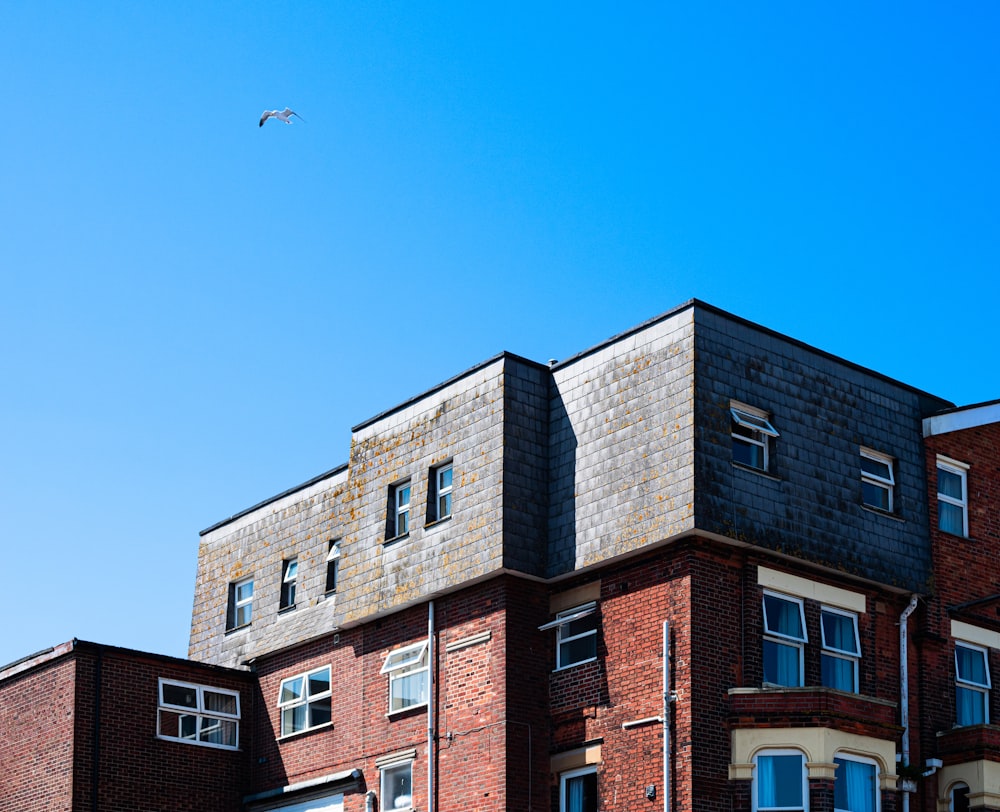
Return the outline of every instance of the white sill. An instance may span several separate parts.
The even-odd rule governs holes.
[[[782,481],[782,478],[768,471],[731,460],[731,464],[734,468],[751,473],[756,474],[768,479],[778,482]]]
[[[399,535],[386,539],[382,542],[383,546],[388,546],[393,544],[404,539],[408,538],[410,534],[409,532]]]
[[[579,661],[553,669],[553,673],[557,673],[568,670],[592,662],[596,662],[598,658],[596,657],[589,658],[585,660]]]
[[[861,506],[862,510],[886,518],[900,522],[904,522],[907,521],[897,514],[886,510],[862,503]]]
[[[402,715],[422,709],[426,710],[428,706],[428,702],[411,705],[400,709],[389,711],[385,714],[387,718],[391,719],[393,717]]]
[[[280,743],[292,739],[317,731],[333,727],[333,721],[288,734],[280,736],[276,739]]]

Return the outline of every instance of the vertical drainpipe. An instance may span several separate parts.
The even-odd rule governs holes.
[[[662,710],[663,728],[663,812],[670,812],[671,806],[671,789],[670,750],[671,746],[670,735],[670,711],[671,695],[670,682],[671,678],[670,669],[670,642],[669,621],[664,621],[662,638],[663,648],[663,706]]]
[[[434,812],[436,758],[435,745],[435,674],[437,663],[436,657],[434,601],[430,600],[428,604],[428,718],[427,737],[428,763],[428,798],[427,807],[430,812]]]
[[[908,605],[901,615],[899,622],[900,678],[900,687],[901,725],[903,729],[901,745],[901,763],[905,765],[909,764],[910,744],[909,737],[908,642],[908,618],[917,607],[918,597],[913,594]],[[909,793],[904,791],[903,796],[902,812],[909,812]]]

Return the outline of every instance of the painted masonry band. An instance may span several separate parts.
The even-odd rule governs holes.
[[[0,810],[525,810],[910,811],[1000,809],[1000,744],[992,679],[1000,650],[998,536],[1000,402],[961,407],[694,300],[561,362],[543,365],[505,352],[355,427],[347,463],[202,531],[188,660],[74,640],[0,669]]]

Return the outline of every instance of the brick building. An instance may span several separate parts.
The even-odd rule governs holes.
[[[1000,741],[990,724],[990,667],[1000,666],[1000,569],[996,566],[997,406],[962,408],[694,300],[567,360],[542,365],[505,352],[353,428],[348,463],[202,531],[187,667],[211,669],[191,683],[241,692],[239,747],[197,747],[184,726],[171,747],[232,758],[225,799],[190,795],[188,808],[157,798],[140,805],[90,805],[77,794],[70,809],[361,810],[655,810],[856,812],[1000,808]],[[150,671],[144,702],[163,713],[162,678]],[[0,670],[0,693],[18,677]],[[224,769],[206,756],[199,769]]]

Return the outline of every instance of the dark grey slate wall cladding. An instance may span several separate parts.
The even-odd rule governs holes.
[[[695,522],[699,528],[913,591],[926,591],[930,564],[926,509],[926,487],[921,440],[921,418],[950,404],[723,313],[698,304],[695,317]],[[770,477],[732,464],[730,399],[768,410],[780,435],[774,442]],[[896,458],[895,516],[889,516],[861,507],[860,449],[863,445]]]
[[[548,513],[548,452],[550,373],[548,368],[519,359],[508,358],[504,386],[503,524],[504,531],[503,557],[504,567],[539,576],[544,574],[546,559],[546,525]]]

